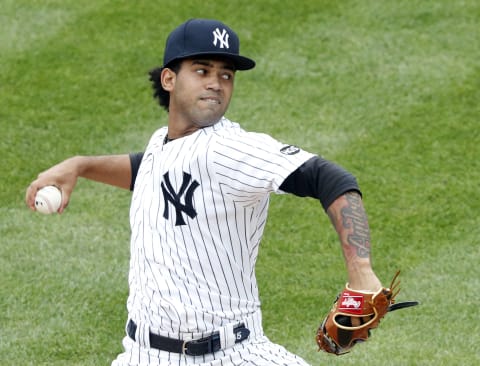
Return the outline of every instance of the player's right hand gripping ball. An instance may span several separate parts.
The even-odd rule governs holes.
[[[337,298],[330,312],[326,317],[317,331],[316,340],[320,350],[333,354],[340,355],[349,352],[356,343],[366,341],[370,335],[370,330],[377,327],[381,319],[390,311],[406,307],[417,305],[417,301],[404,302],[395,304],[395,298],[399,291],[399,282],[395,282],[400,272],[397,272],[395,275],[389,288],[382,288],[376,292],[371,292],[355,291],[350,289],[347,284],[345,288]]]

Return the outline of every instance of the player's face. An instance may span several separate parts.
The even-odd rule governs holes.
[[[175,74],[170,92],[170,101],[169,110],[170,118],[186,126],[190,125],[199,128],[211,125],[215,123],[225,114],[232,96],[233,90],[235,72],[233,64],[227,60],[205,59],[187,59],[182,62],[179,72]]]

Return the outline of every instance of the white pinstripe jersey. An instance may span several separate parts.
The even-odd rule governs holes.
[[[145,151],[135,183],[130,212],[131,230],[131,256],[129,280],[130,292],[128,303],[129,316],[137,322],[148,324],[153,332],[167,336],[183,338],[185,334],[202,334],[258,311],[260,306],[255,270],[258,248],[266,221],[270,193],[279,191],[279,187],[285,178],[313,155],[297,148],[287,146],[266,135],[244,131],[238,124],[222,118],[219,122],[180,139],[164,144],[167,128],[161,128],[154,133]]]

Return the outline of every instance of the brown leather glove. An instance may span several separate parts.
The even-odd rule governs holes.
[[[377,327],[381,319],[385,316],[387,312],[406,307],[418,305],[417,301],[404,302],[395,304],[395,298],[399,291],[399,282],[396,281],[400,272],[398,271],[395,275],[389,288],[382,288],[375,292],[368,292],[351,290],[347,284],[345,288],[336,299],[331,310],[322,323],[317,332],[316,339],[317,343],[321,350],[338,355],[348,353],[356,343],[366,341],[370,335],[370,330]]]

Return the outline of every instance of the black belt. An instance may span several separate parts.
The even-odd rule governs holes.
[[[221,349],[220,334],[218,331],[207,337],[199,339],[186,341],[166,337],[151,333],[149,335],[150,347],[165,351],[193,356],[198,356],[218,351]],[[249,336],[250,332],[243,323],[242,323],[232,329],[235,336],[235,343],[239,343],[245,340]],[[135,341],[135,335],[137,326],[133,320],[129,320],[127,327],[127,333],[129,337]]]

